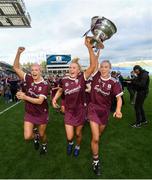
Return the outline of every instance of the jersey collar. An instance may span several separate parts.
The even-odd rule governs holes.
[[[100,77],[102,80],[107,81],[110,79],[111,79],[111,75],[107,78],[103,78],[101,75]]]

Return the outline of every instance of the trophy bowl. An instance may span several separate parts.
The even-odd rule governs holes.
[[[95,17],[92,17],[91,22],[91,29],[84,34],[85,35],[86,35],[91,31],[93,35],[91,42],[91,43],[93,46],[93,48],[102,49],[104,48],[103,42],[106,40],[111,38],[111,36],[117,32],[117,29],[114,23],[108,19],[104,17],[97,16],[93,16]]]

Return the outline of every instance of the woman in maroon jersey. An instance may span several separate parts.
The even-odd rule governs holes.
[[[88,49],[90,57],[90,65],[87,70],[83,73],[81,72],[81,68],[78,62],[78,59],[74,59],[70,65],[69,70],[69,75],[62,78],[60,86],[60,88],[56,94],[52,102],[54,108],[58,107],[57,101],[60,96],[64,93],[64,97],[65,113],[64,118],[66,135],[68,143],[67,148],[67,153],[69,156],[72,152],[73,146],[74,130],[75,128],[76,140],[76,145],[74,149],[74,156],[76,157],[79,155],[80,145],[82,138],[82,130],[85,120],[85,109],[84,105],[85,95],[85,80],[88,79],[93,72],[94,71],[99,54],[97,56],[95,55],[90,42],[90,38],[85,37],[85,44]]]
[[[40,151],[40,154],[45,154],[47,151],[47,147],[46,128],[48,121],[48,105],[47,101],[48,89],[48,83],[42,78],[41,73],[41,69],[40,65],[36,64],[32,65],[30,74],[27,74],[21,70],[19,63],[21,53],[26,49],[23,47],[19,47],[16,55],[13,67],[15,71],[21,80],[23,80],[26,84],[26,88],[25,92],[19,91],[16,95],[18,99],[26,101],[25,102],[25,106],[24,127],[24,138],[25,140],[29,140],[34,138],[34,143],[35,149],[39,149],[39,140],[41,140],[42,144]],[[38,132],[33,133],[34,124],[38,126]]]
[[[108,122],[108,118],[110,113],[111,104],[113,100],[114,97],[116,97],[117,101],[116,111],[114,112],[113,116],[117,118],[121,118],[122,117],[121,108],[122,104],[121,95],[123,94],[122,89],[120,84],[115,78],[111,77],[110,73],[111,67],[111,63],[107,60],[103,61],[102,60],[99,70],[94,74],[93,79],[91,85],[91,98],[90,102],[88,106],[88,117],[90,121],[90,125],[92,134],[91,146],[93,158],[93,164],[92,162],[94,172],[98,175],[100,175],[100,168],[101,170],[99,159],[99,154],[98,156],[99,150],[99,139],[103,132]]]

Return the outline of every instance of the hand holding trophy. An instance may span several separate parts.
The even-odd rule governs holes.
[[[108,19],[104,17],[97,16],[93,16],[95,17],[92,17],[91,22],[91,28],[82,36],[87,36],[90,31],[92,32],[93,36],[91,40],[92,47],[94,48],[96,52],[100,49],[103,49],[104,48],[103,41],[107,40],[107,39],[111,38],[112,35],[117,32],[117,28],[116,28],[115,24]]]

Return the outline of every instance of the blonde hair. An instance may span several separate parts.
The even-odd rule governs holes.
[[[80,65],[78,61],[81,60],[77,57],[75,58],[73,58],[71,62],[72,63],[73,63],[77,64],[80,71],[82,71],[81,65]]]
[[[108,63],[111,70],[112,67],[111,62],[108,60],[103,60],[100,64],[100,65],[104,63]]]

